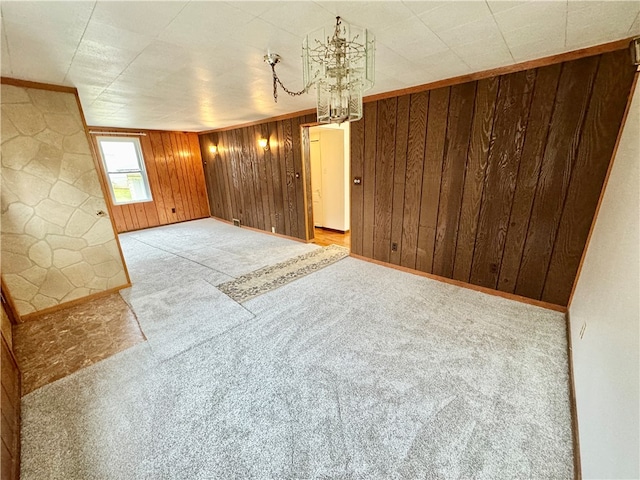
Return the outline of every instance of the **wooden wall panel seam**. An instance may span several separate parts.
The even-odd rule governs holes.
[[[589,110],[591,107],[591,101],[601,63],[602,56],[599,55],[595,70],[591,77],[591,82],[589,88],[589,92],[587,96],[586,105],[579,129],[578,140],[573,147],[571,157],[572,161],[562,204],[560,211],[563,213],[569,196],[569,188],[572,180],[580,142],[587,118]],[[562,219],[562,215],[561,213],[554,235],[553,244],[542,284],[542,288],[539,299],[541,300],[543,295],[545,286],[551,265],[554,252],[556,248],[558,237],[558,233],[560,229],[560,223]]]

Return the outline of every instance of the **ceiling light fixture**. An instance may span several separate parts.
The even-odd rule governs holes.
[[[274,66],[282,59],[277,53],[266,54],[263,60],[271,66],[273,77],[273,95],[276,102],[278,85],[289,95],[296,96],[307,92],[314,85],[316,89],[317,121],[322,124],[359,120],[362,116],[362,93],[372,87],[374,82],[375,37],[366,29],[348,24],[338,16],[331,35],[327,35],[324,27],[308,34],[303,41],[303,71],[304,89],[297,92],[289,91],[277,76]]]

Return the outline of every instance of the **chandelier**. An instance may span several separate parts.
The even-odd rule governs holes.
[[[359,120],[362,116],[362,93],[374,85],[374,65],[375,37],[366,29],[348,24],[338,16],[329,36],[324,27],[308,34],[304,39],[302,48],[304,88],[299,92],[289,91],[276,75],[275,66],[282,59],[278,54],[272,53],[265,55],[264,60],[272,67],[274,100],[277,102],[278,85],[289,95],[295,96],[307,93],[312,86],[316,88],[317,121],[322,124]]]

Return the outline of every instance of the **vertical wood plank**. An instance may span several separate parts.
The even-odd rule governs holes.
[[[377,116],[378,102],[371,102],[364,104],[365,138],[363,184],[363,223],[362,246],[362,255],[373,259],[374,249],[375,202],[376,174]]]
[[[292,132],[293,128],[291,119],[283,120],[283,133],[284,151],[286,170],[287,200],[289,221],[290,221],[290,236],[298,237],[299,233],[298,226],[297,201],[295,183],[295,167],[293,153],[293,137]]]
[[[439,204],[443,160],[445,152],[446,135],[449,111],[450,87],[430,91],[425,149],[425,156],[423,172],[421,201],[416,262],[416,269],[431,273],[433,269],[433,261]]]
[[[268,217],[269,221],[268,228],[276,227],[276,221],[275,196],[273,184],[274,173],[273,166],[272,150],[271,148],[264,153],[263,168],[264,176],[266,185],[266,189],[263,189],[263,192],[266,192],[266,203],[268,206]],[[267,138],[272,142],[277,141],[277,139],[272,139],[269,124],[262,124],[260,127],[260,132],[262,137]]]
[[[409,268],[416,268],[416,262],[423,175],[427,121],[427,116],[429,101],[429,92],[420,92],[410,96],[410,109],[407,154],[406,181],[404,196],[404,210],[402,232],[402,247],[400,264]]]
[[[277,122],[278,136],[279,140],[278,145],[279,165],[281,177],[281,184],[283,204],[283,214],[282,214],[285,230],[285,234],[291,236],[291,224],[289,198],[289,180],[287,168],[286,153],[285,121]]]
[[[376,156],[376,169],[375,186],[376,192],[374,200],[375,210],[374,251],[374,259],[389,262],[391,236],[391,221],[393,194],[393,188],[395,153],[396,120],[397,110],[397,97],[378,101],[378,122]]]
[[[390,262],[394,264],[399,265],[401,261],[401,254],[403,249],[402,240],[403,219],[405,206],[405,192],[407,161],[408,131],[410,107],[410,95],[405,95],[398,98],[397,103],[396,133],[395,144],[395,160],[392,203],[391,226],[391,242],[397,245],[396,251],[390,248],[389,258]]]
[[[170,132],[162,132],[160,135],[162,139],[162,143],[164,148],[164,155],[169,176],[169,179],[174,200],[174,207],[176,211],[176,217],[178,221],[182,221],[186,220],[185,211],[181,194],[178,176],[174,154],[171,142]]]
[[[164,199],[164,193],[158,177],[157,168],[157,160],[155,157],[149,136],[149,132],[147,135],[140,137],[142,151],[149,181],[151,193],[153,200],[153,207],[155,211],[155,218],[157,218],[157,224],[159,225],[168,223],[167,220]]]
[[[356,177],[362,180],[364,173],[364,152],[365,146],[364,127],[366,119],[364,118],[359,121],[350,123],[350,165],[351,175],[350,179],[351,227],[351,251],[356,254],[362,255],[363,235],[363,187],[362,183],[354,185],[353,181]],[[364,115],[368,112],[365,110]]]
[[[503,76],[501,80],[496,105],[496,110],[483,195],[483,201],[479,219],[476,246],[470,278],[472,283],[491,288],[496,288],[516,184],[531,102],[530,102],[536,75],[535,69]]]
[[[582,132],[560,223],[542,295],[542,300],[561,305],[567,304],[599,198],[627,103],[628,92],[633,81],[634,69],[628,60],[628,52],[622,50],[602,57],[595,80],[590,103]]]
[[[451,96],[447,128],[446,145],[442,173],[433,265],[433,273],[439,275],[450,278],[453,272],[453,267],[464,179],[474,107],[476,82],[451,86]]]
[[[276,233],[285,234],[284,212],[285,212],[282,189],[282,177],[280,157],[280,138],[278,135],[278,126],[276,122],[269,122],[268,129],[270,137],[275,139],[275,143],[270,150],[270,160],[272,172],[272,178],[274,202],[274,218],[276,229]]]
[[[175,207],[175,202],[169,174],[169,170],[162,140],[161,133],[157,132],[149,132],[148,134],[153,150],[153,156],[156,161],[156,164],[160,188],[164,199],[165,216],[169,224],[177,221],[177,214],[171,210]]]
[[[544,154],[521,265],[516,285],[515,293],[529,298],[540,299],[569,182],[570,173],[572,169],[596,70],[598,65],[599,57],[589,57],[565,63],[560,78],[555,107],[551,120],[547,142]]]
[[[520,167],[504,249],[497,289],[513,293],[520,265],[524,243],[539,175],[542,158],[547,139],[550,120],[553,109],[561,68],[561,63],[538,69],[522,155],[520,163]]]
[[[498,76],[478,81],[475,108],[467,164],[467,171],[465,177],[454,263],[453,278],[465,282],[469,281],[473,256],[486,171],[492,130],[494,122],[494,115],[499,81]]]

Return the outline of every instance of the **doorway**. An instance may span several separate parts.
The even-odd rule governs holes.
[[[338,125],[334,124],[313,126],[309,126],[309,151],[311,196],[314,242],[322,246],[336,244],[350,248],[350,155],[349,122]]]

